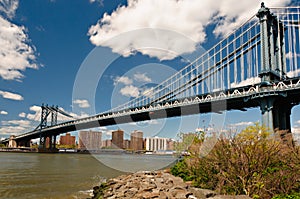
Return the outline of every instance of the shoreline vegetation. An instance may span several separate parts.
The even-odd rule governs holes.
[[[204,198],[227,199],[233,198],[240,199],[254,198],[255,199],[300,199],[300,147],[293,144],[292,139],[283,139],[277,135],[282,135],[282,132],[270,133],[265,127],[255,124],[254,126],[250,126],[237,134],[230,133],[217,137],[212,136],[207,138],[204,132],[198,132],[194,134],[192,139],[188,136],[183,136],[181,144],[178,148],[185,149],[190,154],[182,159],[169,169],[161,171],[149,171],[139,172],[114,178],[93,188],[94,196],[92,199],[112,198],[181,198],[200,199]]]

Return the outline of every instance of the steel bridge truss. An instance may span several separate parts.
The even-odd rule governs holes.
[[[278,121],[280,117],[287,117],[291,108],[290,106],[284,115],[280,115],[281,109],[276,107],[276,100],[287,99],[286,95],[291,94],[298,99],[298,95],[294,95],[294,91],[300,93],[300,83],[299,79],[300,73],[300,7],[276,8],[267,8],[262,4],[257,14],[252,17],[205,53],[170,77],[141,96],[131,100],[108,111],[89,117],[57,124],[57,113],[61,113],[57,107],[42,106],[41,124],[35,130],[25,134],[17,136],[18,139],[29,137],[33,137],[40,132],[41,138],[41,145],[44,146],[49,132],[53,134],[59,134],[62,129],[69,130],[76,126],[76,131],[89,122],[94,127],[99,126],[101,121],[110,119],[110,121],[120,117],[165,110],[175,108],[185,107],[195,104],[199,105],[223,100],[242,99],[241,103],[245,103],[251,106],[257,106],[249,101],[258,102],[262,112],[263,122],[269,127],[273,128],[273,122],[281,128],[288,127],[288,118],[283,124]],[[49,115],[51,115],[51,126],[47,126],[47,120]],[[290,105],[298,103],[291,100]],[[55,139],[51,139],[50,143],[55,143]]]
[[[58,135],[51,133],[53,134],[49,134],[43,133],[43,131],[42,130],[49,127],[49,126],[53,126],[57,125],[57,121],[58,113],[68,117],[73,118],[72,116],[59,109],[58,106],[50,106],[42,104],[41,109],[41,119],[40,124],[36,127],[35,132],[37,129],[40,133],[40,142],[39,147],[43,149],[50,148],[48,149],[52,150],[56,149],[56,136]],[[48,125],[48,117],[51,117],[51,120],[50,125]]]

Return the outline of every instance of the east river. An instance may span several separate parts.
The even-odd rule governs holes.
[[[75,154],[71,153],[65,154],[52,154],[30,153],[14,153],[0,152],[0,199],[22,199],[26,198],[35,199],[65,199],[86,198],[91,192],[92,187],[99,184],[105,179],[111,178],[128,172],[132,172],[142,170],[154,170],[166,167],[175,161],[175,157],[169,156],[145,155],[111,154],[99,154],[95,155],[83,154]]]

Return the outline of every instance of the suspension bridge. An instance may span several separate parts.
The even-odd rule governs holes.
[[[68,132],[96,127],[118,124],[194,114],[226,111],[231,110],[240,110],[244,111],[249,108],[259,107],[262,115],[262,123],[274,131],[281,130],[291,131],[290,116],[292,108],[300,102],[300,7],[287,7],[267,8],[262,2],[261,9],[247,21],[205,53],[173,75],[143,95],[110,110],[96,115],[80,119],[75,119],[57,124],[57,114],[68,115],[57,107],[42,106],[41,123],[35,130],[2,141],[5,145],[12,141],[17,145],[27,146],[31,139],[40,138],[40,146],[46,148],[45,139],[50,139],[50,149],[55,147],[55,140],[57,135]],[[51,125],[46,119],[51,116]]]

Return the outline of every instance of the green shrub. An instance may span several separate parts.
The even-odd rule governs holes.
[[[173,167],[171,171],[174,175],[179,176],[186,180],[193,180],[193,184],[198,187],[204,188],[213,189],[223,194],[245,194],[253,198],[258,198],[269,199],[279,194],[289,194],[300,191],[300,151],[299,147],[291,147],[275,139],[273,135],[265,128],[256,124],[256,125],[248,127],[236,136],[226,135],[218,139],[214,147],[206,157],[199,157],[199,152],[202,142],[193,143],[189,148],[191,154],[191,158],[186,158]]]
[[[300,199],[300,193],[292,193],[294,194],[286,195],[278,195],[273,197],[272,199]]]
[[[185,181],[189,181],[194,180],[193,177],[195,176],[191,175],[189,168],[188,170],[188,167],[186,161],[183,159],[181,160],[175,165],[171,168],[171,173],[176,176],[180,177]]]

